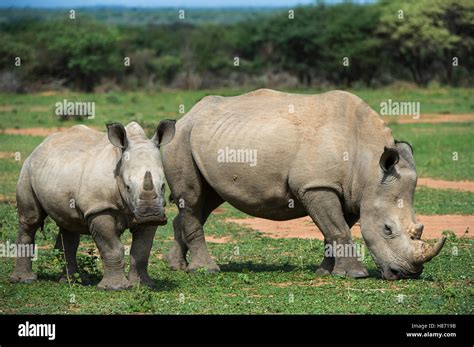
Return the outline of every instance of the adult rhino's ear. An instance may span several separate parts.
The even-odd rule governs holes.
[[[171,120],[167,119],[161,121],[158,126],[156,132],[152,138],[152,140],[155,144],[156,146],[160,146],[168,144],[174,137],[175,133],[175,126],[176,120]]]
[[[412,157],[414,152],[412,146],[409,142],[400,140],[395,140],[395,142],[396,146],[399,151],[404,151],[410,153]]]
[[[384,151],[381,156],[380,161],[379,163],[382,170],[386,173],[392,172],[393,169],[398,162],[399,160],[399,155],[398,151],[394,148],[384,147]]]
[[[128,141],[126,133],[126,131],[123,125],[119,123],[109,123],[111,124],[107,124],[107,132],[109,141],[115,146],[125,150],[128,146]]]
[[[408,142],[404,141],[395,140],[396,148],[399,153],[401,158],[403,158],[408,164],[411,168],[415,169],[416,167],[414,159],[413,154],[414,153],[412,145]]]

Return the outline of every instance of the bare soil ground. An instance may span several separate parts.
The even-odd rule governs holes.
[[[418,178],[418,185],[436,189],[451,189],[470,192],[474,192],[474,181],[448,181],[429,178]]]
[[[231,222],[246,226],[258,231],[268,237],[277,238],[284,238],[323,239],[323,235],[314,224],[309,216],[288,221],[274,221],[258,218],[249,218],[241,219],[229,218],[224,221]],[[435,239],[440,237],[443,230],[451,230],[459,237],[465,234],[466,230],[474,226],[474,215],[432,215],[430,216],[418,215],[418,221],[424,224],[423,239]],[[354,237],[361,237],[360,225],[356,224],[351,230]],[[469,233],[467,237],[472,237]]]
[[[0,151],[0,159],[7,159],[14,158],[15,156],[15,152],[8,152]]]
[[[427,123],[434,124],[452,122],[474,122],[474,114],[460,114],[456,115],[444,114],[422,114],[417,120],[412,116],[384,116],[383,118],[389,123],[409,124],[418,123]]]
[[[58,127],[46,128],[40,127],[37,127],[33,128],[7,128],[0,131],[0,133],[12,135],[19,135],[36,136],[45,137],[53,133],[54,133],[66,130],[68,128],[62,127]]]

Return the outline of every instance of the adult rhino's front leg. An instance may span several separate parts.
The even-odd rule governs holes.
[[[142,284],[152,287],[156,284],[148,274],[148,265],[150,253],[157,227],[155,226],[139,226],[132,229],[132,244],[130,253],[131,257],[129,280],[132,285]]]
[[[325,246],[329,244],[331,247],[339,245],[348,250],[351,249],[352,253],[341,256],[337,253],[333,253],[333,257],[325,257],[317,273],[322,274],[330,273],[334,275],[346,276],[355,278],[368,277],[368,272],[365,266],[358,258],[354,251],[353,243],[350,232],[350,228],[344,217],[340,200],[338,196],[333,190],[321,188],[322,189],[312,189],[303,193],[301,199],[309,215],[322,232],[325,238]],[[346,245],[351,245],[351,247],[346,247]],[[334,248],[332,251],[337,252]]]
[[[124,271],[124,247],[119,238],[120,230],[116,230],[116,222],[114,217],[110,215],[105,214],[93,217],[89,224],[90,231],[93,238],[98,247],[104,266],[104,277],[98,285],[99,288],[109,290],[118,290],[127,289],[132,286],[126,277]]]
[[[179,270],[186,270],[188,265],[186,257],[188,250],[187,246],[183,239],[183,225],[181,216],[179,214],[173,219],[174,239],[174,243],[168,254],[166,255],[166,259],[171,269],[178,271]]]

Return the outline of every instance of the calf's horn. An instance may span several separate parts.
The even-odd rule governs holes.
[[[144,178],[143,185],[143,190],[148,191],[152,191],[154,188],[152,177],[150,171],[146,171]]]

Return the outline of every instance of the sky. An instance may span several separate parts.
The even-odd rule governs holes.
[[[0,7],[36,7],[41,8],[70,7],[99,6],[115,6],[138,7],[285,7],[309,4],[315,3],[315,0],[65,0],[0,0]],[[337,3],[344,2],[344,0],[325,0],[324,3]],[[352,2],[359,3],[373,2],[375,0],[352,0]]]

